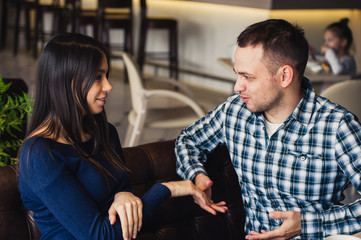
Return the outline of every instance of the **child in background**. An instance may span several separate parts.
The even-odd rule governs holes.
[[[330,67],[333,74],[350,74],[351,78],[355,77],[356,73],[356,63],[354,58],[349,52],[353,39],[352,32],[348,26],[349,19],[345,18],[337,22],[331,24],[326,27],[324,34],[324,44],[321,48],[321,52],[325,57]]]

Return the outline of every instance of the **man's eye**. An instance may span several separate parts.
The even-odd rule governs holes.
[[[246,75],[242,75],[242,76],[245,80],[249,80],[253,78],[251,77]]]

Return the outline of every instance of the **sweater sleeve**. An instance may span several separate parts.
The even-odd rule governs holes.
[[[20,164],[20,168],[19,185],[25,206],[34,212],[35,221],[42,221],[41,226],[46,226],[39,231],[54,232],[56,228],[69,233],[76,239],[85,239],[89,240],[94,239],[100,240],[105,239],[122,239],[121,224],[118,219],[114,225],[110,224],[108,217],[108,209],[101,210],[84,188],[73,173],[59,156],[52,155],[46,144],[42,141],[37,141],[32,147],[28,154],[28,150],[31,143],[26,145],[22,152],[28,155],[28,160]],[[162,201],[170,195],[168,188],[156,185],[142,198],[144,207],[143,209],[145,218],[149,219],[151,214],[161,205]],[[49,211],[43,211],[45,207]],[[45,213],[50,216],[44,216]]]

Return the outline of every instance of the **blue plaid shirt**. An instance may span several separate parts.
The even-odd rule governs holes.
[[[351,182],[361,193],[361,129],[359,123],[352,114],[342,107],[316,95],[308,80],[304,78],[305,86],[305,95],[293,112],[272,136],[268,136],[265,126],[265,120],[262,114],[250,112],[237,93],[232,95],[222,104],[210,112],[204,117],[182,131],[176,142],[177,172],[183,179],[194,179],[197,174],[202,173],[206,174],[202,164],[206,159],[205,154],[213,150],[218,144],[225,144],[228,148],[232,162],[237,173],[246,213],[245,231],[249,234],[252,229],[259,232],[263,229],[269,231],[279,227],[283,221],[270,219],[267,215],[273,211],[301,211],[302,234],[294,239],[322,239],[329,235],[340,234],[352,234],[361,231],[361,199],[349,205],[343,205],[339,203],[344,199],[343,191]]]

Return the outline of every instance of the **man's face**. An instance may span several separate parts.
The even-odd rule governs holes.
[[[265,60],[263,58],[263,49],[260,45],[258,46],[237,47],[235,54],[235,59],[234,70],[237,75],[237,80],[233,90],[239,93],[239,95],[246,104],[248,109],[252,112],[261,112],[268,113],[272,111],[274,113],[281,107],[280,103],[282,99],[282,95],[278,73],[274,76],[269,72],[265,64]]]

